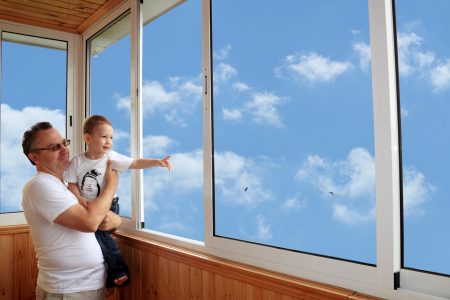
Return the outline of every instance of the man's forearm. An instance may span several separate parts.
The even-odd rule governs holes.
[[[92,202],[88,205],[87,209],[94,223],[99,225],[105,217],[110,209],[112,200],[114,196],[115,190],[115,185],[107,183],[104,187],[103,190],[97,198]]]

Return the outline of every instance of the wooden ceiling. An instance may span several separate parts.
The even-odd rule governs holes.
[[[75,33],[81,33],[83,32],[124,0],[0,0],[0,19],[30,25],[58,30],[61,31]]]

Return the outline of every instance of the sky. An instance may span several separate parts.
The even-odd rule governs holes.
[[[267,2],[229,0],[212,2],[213,42],[214,203],[214,234],[219,236],[376,265],[374,133],[369,28],[367,1],[284,1],[282,6]],[[144,171],[144,216],[146,228],[196,240],[203,241],[203,125],[201,63],[201,13],[200,0],[186,2],[145,26],[143,33],[143,155],[158,158],[169,155],[174,166],[172,173],[159,167]],[[450,53],[446,37],[450,28],[445,14],[450,4],[441,0],[432,7],[417,1],[396,1],[403,159],[404,267],[450,274],[450,239],[449,235],[447,167],[449,163],[450,143],[446,137],[449,129]],[[20,208],[21,183],[34,172],[20,150],[20,137],[24,130],[39,119],[52,120],[63,133],[65,116],[65,53],[61,51],[3,43],[1,127],[1,212]],[[127,36],[91,59],[91,112],[109,116],[115,130],[115,151],[130,155],[130,40]],[[121,174],[119,193],[122,215],[130,216],[131,173]],[[41,55],[42,59],[29,59]]]

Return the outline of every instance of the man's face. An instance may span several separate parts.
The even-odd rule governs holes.
[[[32,146],[32,149],[44,149],[40,150],[33,151],[29,153],[30,158],[35,162],[37,170],[43,172],[49,173],[60,177],[69,164],[69,149],[62,145],[63,139],[59,133],[55,128],[50,128],[52,129],[43,130],[37,133],[36,138]],[[55,144],[61,144],[60,150],[53,151],[50,149],[46,149]]]

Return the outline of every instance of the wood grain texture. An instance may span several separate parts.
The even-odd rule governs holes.
[[[5,300],[12,299],[13,295],[13,282],[14,276],[9,275],[14,273],[13,255],[14,251],[14,234],[2,234],[0,237],[0,246],[1,252],[0,259],[0,263],[2,274],[0,277],[0,300]]]
[[[117,6],[125,0],[0,0],[0,19],[19,23],[73,33],[81,33],[96,22],[102,18]]]
[[[114,235],[117,241],[124,259],[129,266],[131,273],[131,283],[128,287],[115,288],[113,294],[107,300],[130,299],[171,300],[202,299],[235,299],[312,300],[335,299],[360,300],[374,300],[379,298],[368,296],[354,291],[273,272],[226,260],[220,258],[158,242],[118,232]],[[32,243],[27,226],[11,226],[9,227],[0,227],[0,246],[1,250],[0,263],[2,267],[0,278],[0,300],[7,299],[34,299],[34,293],[37,275],[36,260]]]
[[[352,299],[356,300],[371,299],[381,299],[357,293],[351,290],[294,277],[234,262],[194,251],[155,241],[118,232],[115,237],[120,247],[127,246],[140,251],[141,287],[142,299],[272,299],[282,300],[303,299],[313,300],[334,299]]]

